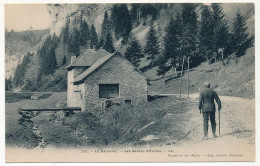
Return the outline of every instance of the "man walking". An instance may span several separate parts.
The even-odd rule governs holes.
[[[215,114],[216,110],[214,101],[215,99],[218,105],[218,109],[220,112],[221,108],[221,102],[218,96],[218,95],[214,90],[210,89],[210,83],[208,82],[203,83],[204,89],[201,91],[199,99],[199,109],[203,114],[203,121],[204,135],[203,140],[207,140],[208,138],[208,122],[210,118],[213,136],[214,138],[217,137],[216,134],[216,129]]]

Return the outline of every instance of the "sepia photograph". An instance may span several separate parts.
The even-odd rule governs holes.
[[[22,162],[198,162],[230,161],[256,162],[255,128],[255,3],[146,3],[6,3],[4,4],[5,92],[5,163]]]

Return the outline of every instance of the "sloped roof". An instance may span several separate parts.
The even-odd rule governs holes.
[[[98,60],[90,67],[82,73],[79,75],[74,79],[74,83],[77,83],[83,80],[84,79],[94,71],[97,69],[106,62],[112,57],[115,55],[118,55],[128,62],[129,64],[133,66],[136,71],[144,77],[145,77],[146,81],[149,78],[140,71],[131,63],[126,59],[118,53],[113,53],[115,54],[111,54],[101,58]]]
[[[96,61],[105,56],[110,54],[110,53],[102,49],[101,49],[97,51],[92,50],[94,49],[89,49],[84,52],[78,57],[77,58],[75,62],[67,66],[67,69],[73,67],[90,66],[92,66]]]

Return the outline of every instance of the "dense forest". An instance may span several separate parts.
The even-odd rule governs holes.
[[[70,56],[72,55],[79,56],[82,50],[87,49],[104,49],[111,53],[123,50],[117,50],[115,43],[120,41],[121,47],[125,47],[125,51],[121,53],[131,62],[142,71],[144,72],[152,68],[157,67],[157,75],[163,75],[171,69],[181,70],[181,68],[187,66],[187,59],[189,58],[189,67],[192,68],[197,66],[204,62],[214,63],[221,60],[225,66],[228,62],[231,55],[239,58],[245,54],[246,50],[252,46],[254,42],[254,37],[250,36],[247,31],[246,20],[238,9],[235,17],[232,21],[232,26],[228,26],[228,22],[220,4],[214,3],[210,5],[194,4],[182,4],[180,10],[168,20],[166,28],[160,29],[156,22],[160,17],[160,10],[171,8],[171,4],[114,4],[110,11],[105,11],[100,33],[98,33],[94,24],[89,25],[85,19],[83,13],[73,19],[67,18],[66,22],[59,36],[54,34],[47,37],[37,52],[36,56],[38,57],[40,71],[36,82],[40,82],[44,76],[53,75],[60,67],[68,65]],[[26,68],[32,54],[28,53],[21,64],[17,68],[13,79],[6,80],[6,88],[9,89],[13,86],[21,86],[22,81]],[[142,45],[135,35],[132,30],[140,25],[150,27],[145,37],[145,45]],[[56,57],[57,50],[60,46],[66,53],[62,59],[62,63],[58,65]],[[144,59],[148,62],[148,65],[140,67],[140,61]],[[31,38],[30,33],[22,37],[24,38],[28,37],[32,40],[38,40],[32,37]],[[201,10],[197,10],[199,5]]]

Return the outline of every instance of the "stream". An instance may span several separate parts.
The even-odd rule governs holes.
[[[40,113],[39,111],[35,111],[31,112],[18,110],[18,113],[22,116],[18,119],[18,123],[24,127],[25,129],[30,130],[32,131],[34,135],[38,145],[37,144],[36,148],[45,148],[47,146],[48,142],[44,140],[44,138],[42,136],[41,132],[38,127],[37,124],[36,126],[32,120],[32,118],[36,116]]]

